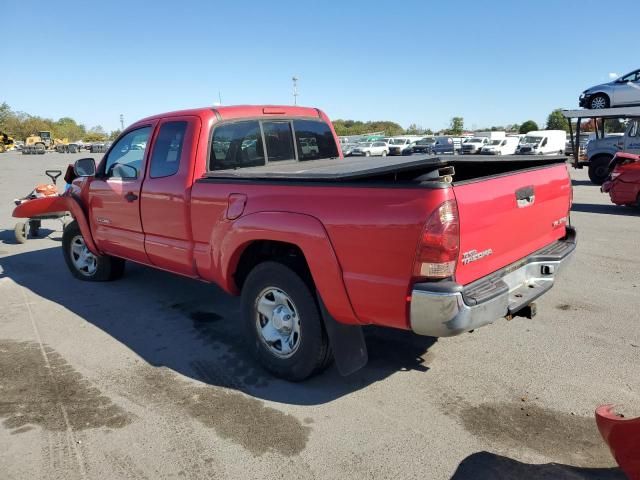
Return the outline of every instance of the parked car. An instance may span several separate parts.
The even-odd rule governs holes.
[[[618,152],[611,162],[609,176],[602,186],[601,191],[609,194],[612,202],[618,205],[634,206],[640,208],[640,156],[622,152]]]
[[[474,136],[465,140],[462,145],[462,152],[465,154],[480,154],[482,148],[488,145],[494,140],[505,138],[506,134],[504,131],[488,131],[484,132],[476,132]]]
[[[412,149],[413,153],[424,153],[428,154],[432,153],[432,148],[435,142],[435,138],[431,137],[426,137],[415,142]]]
[[[123,276],[126,260],[219,285],[229,294],[241,296],[241,315],[226,320],[243,322],[248,347],[270,373],[291,380],[302,380],[326,368],[334,356],[339,372],[349,374],[365,365],[367,356],[362,326],[370,324],[403,329],[430,336],[450,336],[473,330],[503,317],[534,316],[533,301],[548,291],[575,248],[575,231],[569,224],[571,182],[563,159],[533,158],[527,162],[469,162],[453,156],[448,163],[441,158],[360,160],[340,158],[337,139],[327,115],[315,108],[277,106],[232,106],[189,110],[152,116],[129,125],[96,167],[93,157],[78,160],[64,178],[72,185],[41,211],[70,211],[75,220],[64,228],[62,246],[65,262],[74,278],[86,281],[107,281]],[[315,159],[302,160],[296,142],[314,136],[319,149]],[[26,213],[22,204],[12,212],[17,218]],[[130,145],[145,144],[144,150],[131,150]]]
[[[387,145],[385,142],[381,141],[377,142],[360,143],[357,147],[352,150],[351,155],[354,156],[387,156],[389,152]]]
[[[432,148],[432,154],[458,154],[462,152],[462,139],[458,137],[445,136],[436,137],[436,138]]]
[[[524,155],[564,155],[566,136],[565,130],[544,130],[542,131],[531,131],[520,141],[516,153]]]
[[[582,92],[579,98],[579,106],[590,109],[598,109],[623,106],[640,105],[640,69],[639,69],[610,82],[591,87]]]
[[[348,143],[346,144],[342,144],[341,146],[343,154],[345,157],[353,155],[352,154],[354,149],[357,148],[358,144],[352,143]]]
[[[389,140],[388,149],[390,155],[408,155],[413,153],[413,147],[418,139],[411,137],[396,137]]]
[[[504,137],[506,138],[492,140],[490,144],[486,146],[482,147],[480,153],[488,155],[513,155],[516,151],[519,144],[520,139],[517,137]]]

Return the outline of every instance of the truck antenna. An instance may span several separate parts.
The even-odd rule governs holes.
[[[298,78],[295,76],[292,77],[293,87],[293,91],[294,105],[297,105],[297,98],[299,94],[298,95],[297,84]]]

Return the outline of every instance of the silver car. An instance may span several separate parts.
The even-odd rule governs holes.
[[[598,109],[623,106],[640,105],[640,68],[611,82],[597,85],[586,90],[579,96],[579,106],[590,109]]]

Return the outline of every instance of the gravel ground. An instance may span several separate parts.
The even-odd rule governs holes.
[[[588,182],[586,171],[572,171],[575,186],[572,222],[579,231],[579,248],[573,263],[551,292],[539,300],[536,319],[503,320],[470,334],[438,341],[397,331],[374,329],[367,331],[370,362],[364,370],[344,379],[333,368],[306,383],[290,384],[271,378],[244,351],[238,324],[238,301],[212,286],[131,264],[124,279],[114,283],[92,284],[71,279],[60,252],[61,222],[43,221],[43,237],[16,244],[13,238],[12,200],[29,192],[35,183],[45,182],[44,169],[59,168],[84,155],[25,156],[0,153],[0,448],[0,475],[3,479],[76,478],[293,478],[512,479],[555,478],[623,479],[597,432],[593,418],[594,407],[609,402],[624,404],[627,414],[640,414],[640,260],[637,249],[640,227],[639,212],[610,204],[608,197]]]

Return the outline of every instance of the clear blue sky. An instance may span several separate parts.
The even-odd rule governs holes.
[[[99,124],[108,130],[119,128],[119,114],[124,114],[126,124],[147,115],[165,111],[214,104],[220,90],[223,104],[292,103],[291,76],[299,76],[299,103],[324,109],[331,118],[396,121],[406,127],[413,122],[436,130],[446,126],[452,116],[463,116],[468,128],[535,120],[542,123],[554,107],[577,107],[577,97],[584,88],[607,80],[610,72],[622,74],[639,67],[629,29],[623,29],[625,10],[600,1],[539,1],[527,4],[510,1],[458,1],[454,2],[400,1],[381,3],[369,1],[188,1],[33,1],[15,2],[4,1],[0,34],[3,46],[3,67],[0,76],[0,101],[6,101],[13,109],[52,118],[71,116],[89,127]]]

